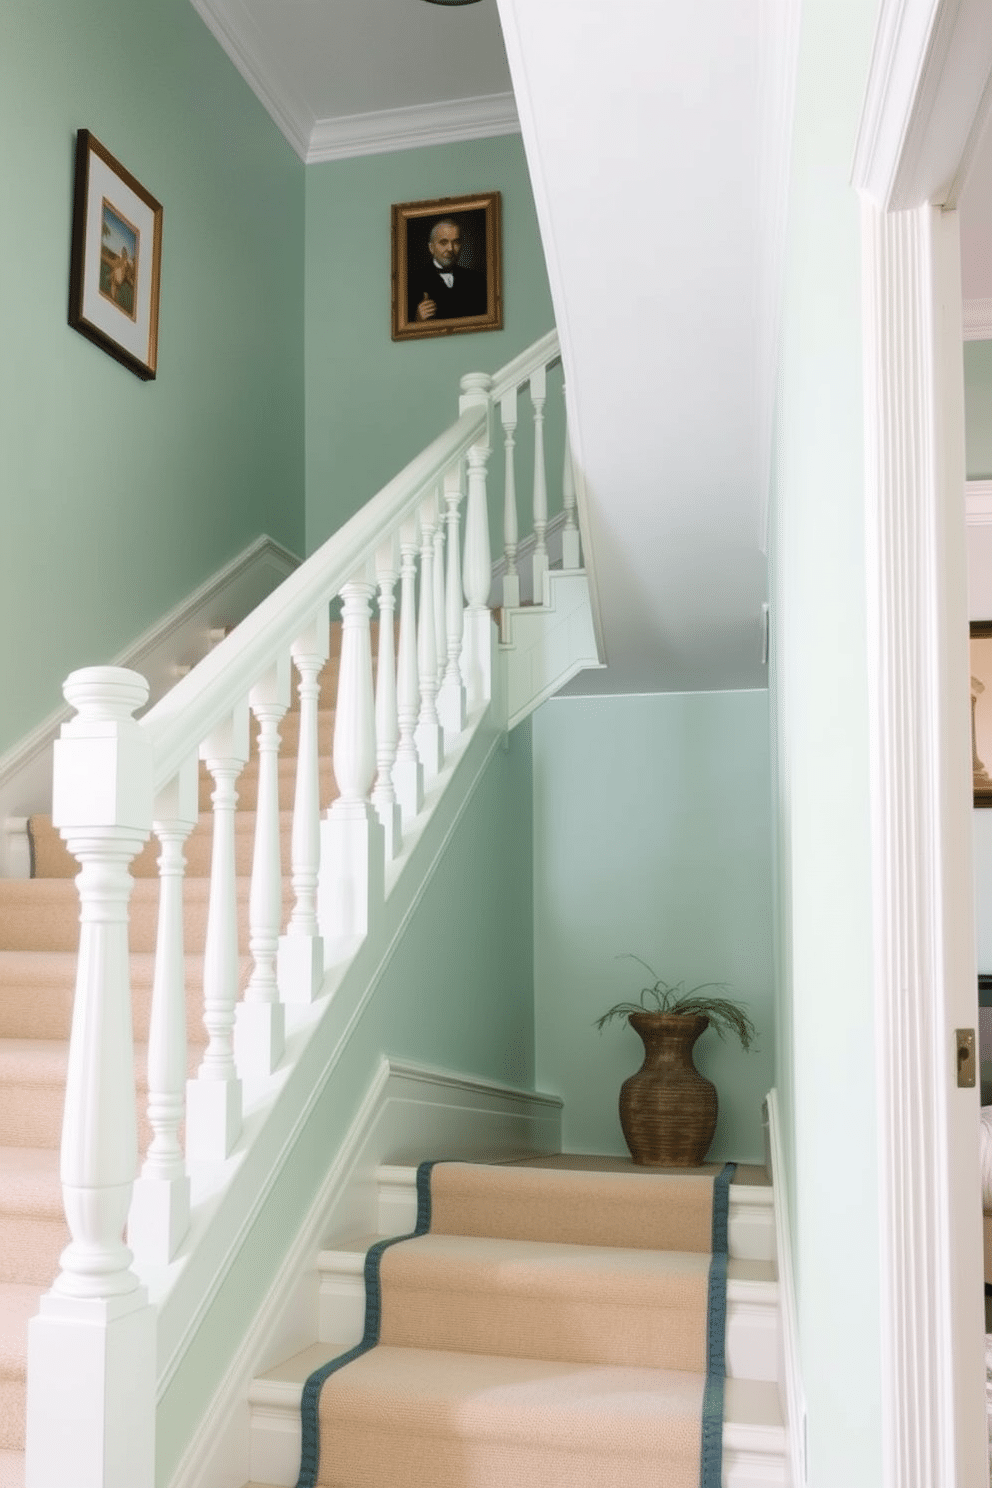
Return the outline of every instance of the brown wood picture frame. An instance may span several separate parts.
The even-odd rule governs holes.
[[[156,376],[162,241],[162,206],[87,129],[77,131],[68,323],[144,381]]]
[[[969,645],[971,688],[971,724],[974,807],[992,807],[992,621],[972,621],[969,628]]]
[[[501,248],[501,199],[499,191],[475,195],[394,204],[391,209],[392,247],[392,339],[399,341],[503,328]]]

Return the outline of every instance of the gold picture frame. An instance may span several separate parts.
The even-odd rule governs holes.
[[[992,621],[973,621],[969,628],[969,644],[971,687],[971,724],[974,807],[992,807]]]
[[[77,131],[68,323],[144,381],[155,378],[157,360],[163,207],[87,129]]]
[[[400,341],[503,328],[501,249],[501,199],[499,191],[468,196],[450,197],[394,204],[391,209],[392,249],[392,340]]]

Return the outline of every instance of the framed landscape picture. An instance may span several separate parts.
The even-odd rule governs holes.
[[[970,624],[971,720],[974,805],[978,807],[992,807],[992,621],[978,621]]]
[[[162,206],[87,129],[77,131],[68,323],[144,380],[156,376],[162,229]]]
[[[403,340],[503,328],[502,306],[500,193],[402,203],[392,205],[392,339]]]

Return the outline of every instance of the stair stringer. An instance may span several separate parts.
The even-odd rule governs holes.
[[[455,1153],[470,1160],[529,1150],[559,1150],[562,1102],[556,1098],[383,1055],[280,1269],[280,1273],[228,1367],[172,1480],[172,1488],[240,1488],[251,1476],[251,1382],[265,1367],[311,1342],[321,1280],[319,1261],[328,1234],[376,1232],[382,1221],[381,1170],[389,1159],[405,1164],[427,1154]],[[298,1461],[298,1421],[290,1421]]]
[[[501,651],[506,659],[507,713],[509,729],[516,726],[548,698],[552,696],[581,670],[602,668],[605,664],[597,644],[588,577],[585,570],[549,570],[544,576],[544,604],[507,609],[504,613]]]
[[[242,1368],[249,1338],[262,1337],[271,1289],[280,1285],[283,1259],[303,1234],[313,1209],[299,1196],[322,1191],[389,1040],[390,1018],[369,1016],[378,988],[468,808],[500,750],[505,714],[498,703],[481,708],[427,794],[427,808],[405,838],[402,858],[390,866],[386,898],[372,932],[354,946],[350,960],[327,970],[322,996],[315,1004],[286,1006],[286,1059],[269,1079],[244,1082],[244,1137],[228,1163],[191,1165],[193,1222],[178,1259],[167,1268],[141,1267],[140,1276],[158,1310],[157,1369],[157,1482],[198,1483],[195,1466],[230,1381]],[[493,690],[498,694],[503,665],[496,661]],[[205,1396],[215,1380],[223,1381],[206,1403]]]

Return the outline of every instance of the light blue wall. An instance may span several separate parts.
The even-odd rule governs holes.
[[[0,751],[61,704],[60,681],[75,666],[106,661],[263,531],[298,551],[303,541],[303,166],[186,0],[73,0],[5,0],[0,12],[0,164],[5,202],[0,247],[0,670]],[[86,126],[164,206],[158,377],[145,384],[66,324],[75,131]]]
[[[772,531],[772,678],[776,789],[777,945],[779,1008],[776,1083],[782,1102],[797,1291],[800,1364],[808,1406],[810,1488],[875,1488],[883,1480],[881,1441],[875,1065],[873,1018],[866,647],[861,244],[859,202],[849,180],[870,55],[876,7],[861,0],[807,0],[802,7],[785,276]]]
[[[968,480],[983,480],[992,478],[992,341],[976,341],[964,343],[965,404],[966,408],[966,468]]]
[[[708,1031],[696,1047],[698,1068],[718,1086],[720,1111],[712,1158],[764,1161],[760,1104],[773,1079],[773,1016],[768,699],[764,691],[551,700],[534,715],[534,881],[536,1058],[538,1086],[564,1097],[564,1144],[568,1151],[626,1153],[617,1113],[619,1084],[642,1063],[643,1048],[633,1031],[616,1025],[598,1034],[593,1021],[613,1003],[635,997],[643,982],[640,968],[617,955],[637,953],[669,982],[723,981],[748,1007],[759,1029],[758,1047],[748,1052]]]

